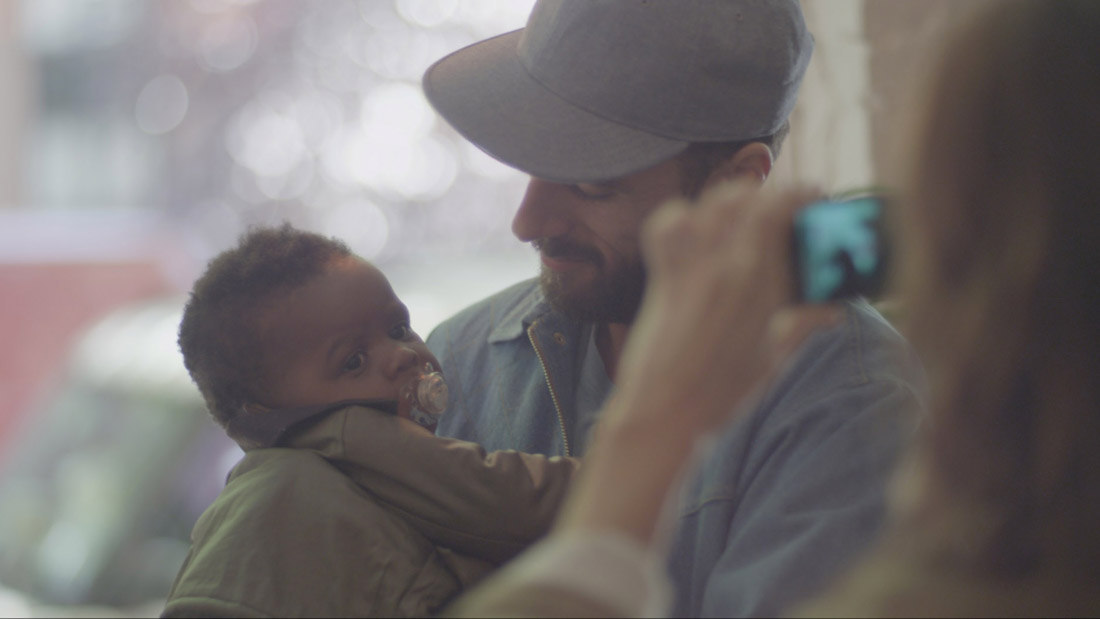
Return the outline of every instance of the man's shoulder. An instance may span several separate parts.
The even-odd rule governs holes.
[[[680,589],[674,615],[773,615],[808,596],[873,539],[886,512],[886,487],[919,422],[925,377],[913,351],[900,332],[867,302],[847,302],[841,322],[810,337],[751,410],[721,434],[683,497],[680,534],[672,552],[673,574]]]
[[[757,420],[767,426],[786,429],[790,425],[803,426],[811,417],[814,424],[851,423],[868,410],[880,410],[885,415],[907,426],[922,407],[927,388],[924,369],[912,348],[900,332],[871,305],[861,300],[846,304],[843,320],[837,325],[811,337],[777,380],[757,408]],[[893,406],[899,402],[906,402],[905,406]]]
[[[811,339],[794,364],[801,372],[824,378],[830,377],[845,383],[856,385],[879,381],[908,383],[919,389],[924,383],[923,369],[912,348],[895,326],[874,307],[865,301],[854,301],[846,304],[843,320],[836,326]]]
[[[857,380],[863,382],[885,381],[906,384],[919,394],[926,389],[924,368],[907,339],[899,331],[895,323],[885,317],[877,307],[863,301],[849,303],[847,310],[848,318],[845,324],[845,344],[859,373]]]

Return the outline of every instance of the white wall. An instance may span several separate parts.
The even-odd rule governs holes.
[[[780,187],[795,181],[817,183],[826,191],[839,191],[866,186],[874,182],[875,170],[871,152],[871,125],[868,107],[870,96],[870,51],[864,31],[864,0],[802,0],[807,25],[815,38],[815,50],[801,89],[798,102],[791,117],[791,130],[773,173],[771,187]]]

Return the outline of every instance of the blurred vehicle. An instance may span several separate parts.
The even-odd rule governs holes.
[[[182,363],[175,341],[184,297],[146,302],[113,312],[89,329],[79,340],[51,395],[30,413],[0,459],[0,587],[7,592],[10,610],[16,595],[56,610],[81,607],[157,609],[156,603],[163,600],[187,552],[192,525],[224,485],[225,476],[243,454],[209,416]]]

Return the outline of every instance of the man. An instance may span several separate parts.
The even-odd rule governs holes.
[[[617,363],[646,283],[637,239],[641,223],[667,198],[697,195],[706,188],[737,177],[761,184],[769,174],[813,46],[797,2],[603,0],[579,2],[539,0],[525,29],[482,41],[440,60],[424,75],[428,100],[458,131],[489,154],[533,177],[512,226],[517,237],[534,245],[542,256],[541,278],[516,285],[465,310],[437,328],[428,341],[448,376],[453,401],[438,429],[440,434],[481,442],[487,449],[513,449],[555,455],[583,455],[597,412],[614,383]],[[669,568],[677,589],[674,613],[687,616],[775,615],[817,592],[871,542],[885,514],[884,487],[910,428],[919,371],[898,334],[864,302],[849,303],[843,324],[813,337],[772,388],[723,435],[686,485],[670,550]]]

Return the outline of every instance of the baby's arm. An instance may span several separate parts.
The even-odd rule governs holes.
[[[433,542],[463,553],[496,562],[507,560],[549,531],[580,461],[576,459],[527,454],[509,450],[488,452],[475,443],[438,437],[413,422],[373,409],[361,407],[350,407],[334,413],[293,438],[293,447],[315,449],[346,472],[354,481],[404,518]]]

